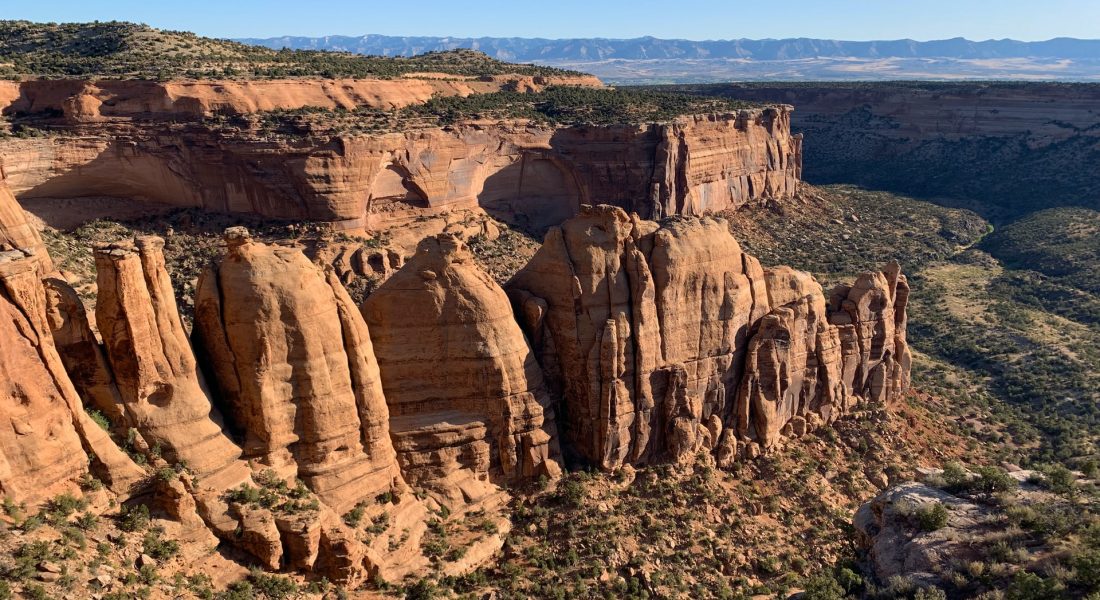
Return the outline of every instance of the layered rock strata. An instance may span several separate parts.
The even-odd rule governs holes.
[[[581,215],[548,232],[545,243],[528,265],[506,286],[545,369],[563,397],[565,420],[561,424],[566,446],[582,458],[606,469],[668,458],[689,461],[698,451],[714,452],[722,465],[774,445],[783,434],[798,435],[849,410],[859,400],[892,403],[908,385],[909,354],[904,335],[907,286],[895,263],[883,273],[863,275],[854,287],[837,289],[831,314],[820,287],[808,274],[785,268],[763,270],[756,259],[742,252],[721,219],[678,219],[659,225],[628,216],[617,207],[586,207]]]
[[[721,218],[677,217],[654,223],[603,204],[549,229],[544,245],[504,289],[478,268],[459,238],[448,234],[432,237],[357,310],[334,271],[313,265],[299,249],[258,244],[240,227],[226,231],[227,255],[203,274],[196,297],[195,355],[175,302],[158,237],[96,247],[98,340],[79,297],[62,279],[44,279],[41,259],[18,249],[0,253],[0,493],[33,504],[70,489],[90,469],[124,500],[139,494],[180,525],[181,536],[208,544],[214,535],[270,570],[296,569],[354,585],[372,575],[394,580],[428,565],[419,543],[436,503],[496,519],[507,485],[558,475],[561,452],[606,469],[665,460],[685,462],[707,452],[724,468],[838,418],[862,402],[888,406],[908,388],[911,357],[906,340],[908,285],[896,262],[831,291],[828,300],[809,274],[782,267],[766,269],[742,250]],[[182,476],[154,482],[90,419],[82,403],[100,410],[156,467],[175,466]],[[471,540],[471,558],[451,570],[467,569],[501,547],[508,524],[502,519],[496,532]],[[283,491],[280,502],[256,502],[254,487]],[[369,518],[371,535],[347,525]]]
[[[480,270],[459,238],[444,234],[423,240],[414,256],[364,302],[363,309],[379,359],[384,390],[391,417],[391,430],[403,471],[413,484],[430,489],[452,503],[468,501],[489,493],[485,483],[513,483],[560,474],[556,435],[551,404],[538,363],[516,321],[506,294],[487,274]]]
[[[98,283],[96,321],[104,341],[104,349],[121,401],[126,424],[137,432],[146,447],[192,475],[172,506],[177,513],[191,496],[196,513],[215,535],[255,557],[266,568],[276,570],[284,566],[312,571],[339,581],[356,582],[379,570],[384,561],[347,531],[335,512],[323,503],[301,515],[289,516],[247,500],[235,499],[229,492],[257,485],[251,468],[242,458],[242,451],[229,436],[212,402],[178,312],[162,254],[163,240],[150,236],[127,242],[101,245],[95,249]]]
[[[28,221],[26,214],[5,182],[0,176],[0,251],[6,251],[17,250],[37,261],[43,273],[47,273],[53,270],[53,266],[38,230]]]
[[[135,241],[101,245],[95,249],[97,284],[96,320],[124,409],[127,424],[137,429],[151,447],[159,447],[170,462],[182,462],[201,477],[212,477],[239,464],[240,450],[223,431],[219,416],[213,408],[205,385],[200,378],[187,334],[180,318],[162,254],[163,240],[150,236]]]
[[[449,76],[445,78],[346,79],[198,80],[165,81],[110,79],[32,79],[0,82],[0,113],[11,115],[49,113],[69,123],[96,122],[136,118],[183,119],[207,117],[217,114],[236,115],[275,110],[291,110],[307,107],[351,110],[361,107],[392,109],[425,102],[434,97],[461,96],[505,90],[534,92],[551,85],[602,87],[602,82],[594,76],[529,76],[502,74],[483,77]]]
[[[204,121],[167,123],[158,120],[68,126],[74,135],[0,140],[0,166],[12,190],[21,198],[116,197],[278,218],[326,221],[343,230],[381,229],[452,211],[482,209],[505,222],[539,232],[576,214],[582,204],[609,203],[648,218],[721,211],[764,199],[789,197],[796,191],[801,171],[801,138],[790,133],[791,106],[780,106],[725,114],[686,116],[661,124],[555,127],[521,122],[461,123],[451,127],[414,129],[398,133],[350,135],[318,134],[276,140],[244,129],[222,130]]]

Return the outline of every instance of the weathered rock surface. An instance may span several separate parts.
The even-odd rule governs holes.
[[[503,74],[483,78],[451,76],[445,78],[349,79],[217,80],[158,81],[113,79],[94,80],[76,79],[34,79],[0,82],[0,112],[7,114],[52,112],[70,123],[93,122],[140,118],[183,119],[222,114],[246,114],[260,111],[291,110],[306,107],[353,109],[360,107],[391,109],[422,103],[436,96],[466,96],[506,89],[524,92],[538,91],[549,85],[570,85],[602,88],[602,82],[594,76],[527,76]]]
[[[35,505],[59,493],[76,490],[76,480],[88,470],[90,456],[92,470],[117,492],[126,493],[145,475],[85,413],[76,390],[68,378],[54,344],[46,316],[46,295],[41,282],[40,262],[17,251],[0,252],[0,367],[0,412],[3,416],[0,432],[0,491],[7,497]]]
[[[444,234],[423,240],[414,256],[362,305],[381,367],[382,382],[391,417],[391,430],[403,471],[411,482],[440,494],[447,501],[455,503],[476,499],[490,492],[487,483],[513,483],[543,476],[556,477],[559,473],[556,433],[551,404],[538,363],[516,321],[506,294],[490,277],[479,269],[460,239]]]
[[[988,510],[936,488],[917,482],[909,482],[890,488],[859,508],[854,518],[858,544],[867,551],[870,564],[877,578],[882,582],[899,575],[922,585],[945,585],[940,575],[951,572],[951,566],[982,558],[974,543],[976,537],[992,520]],[[943,504],[947,509],[948,520],[945,526],[935,531],[921,532],[913,520],[914,511],[935,503]]]
[[[79,395],[86,403],[106,416],[118,433],[125,433],[131,424],[102,345],[91,328],[85,306],[73,288],[61,278],[49,277],[43,281],[46,293],[47,319],[62,362]]]
[[[38,231],[28,220],[24,211],[2,177],[2,169],[0,169],[0,251],[18,250],[29,256],[33,257],[40,265],[43,273],[47,273],[53,269],[52,263]]]
[[[357,503],[404,489],[388,430],[388,413],[369,336],[362,318],[337,280],[330,279],[297,248],[270,246],[252,241],[244,228],[232,228],[225,233],[229,254],[202,276],[198,287],[196,307],[197,340],[209,355],[221,405],[243,439],[244,454],[286,476],[296,476],[340,514]]]
[[[267,508],[225,495],[231,490],[256,485],[253,472],[223,426],[219,413],[214,409],[177,311],[165,268],[159,238],[145,237],[135,241],[96,247],[99,293],[96,314],[111,369],[128,419],[150,448],[158,448],[167,461],[182,464],[197,477],[188,491],[195,501],[195,512],[218,537],[256,557],[268,569],[278,569],[285,563],[351,585],[386,567],[401,574],[405,565],[415,569],[419,563],[398,552],[399,564],[386,563],[391,557],[370,549],[349,532],[331,507],[320,502],[303,517],[313,525],[280,525],[277,507]],[[308,460],[301,478],[317,485],[317,494],[335,498],[338,504],[347,501],[332,483],[349,475],[347,457],[353,453],[324,445],[331,442],[318,436],[319,446],[303,446]],[[351,408],[337,414],[355,421],[349,433],[345,422],[334,423],[338,443],[360,444],[355,397],[347,390]],[[287,342],[296,349],[299,339],[290,331],[279,331],[280,339],[264,338],[260,332],[246,341],[256,344]],[[301,417],[301,421],[312,420],[304,430],[317,431],[317,423],[325,424],[332,406],[318,402],[318,414]],[[362,473],[373,467],[365,455],[349,462],[361,471],[351,471],[353,483],[374,483]],[[398,473],[383,460],[381,488],[391,491]],[[320,354],[315,375],[323,381],[326,357]],[[290,407],[294,392],[283,390],[282,409]],[[256,389],[246,383],[238,388],[236,400]],[[376,489],[366,485],[352,496],[359,498]],[[331,297],[333,290],[317,273],[313,274]],[[317,545],[308,542],[311,532],[320,532]],[[230,361],[219,366],[226,372],[238,366]],[[341,346],[343,338],[338,329],[332,341]],[[414,534],[418,522],[402,522]],[[262,364],[271,357],[248,356]],[[408,539],[416,543],[420,537],[411,534]],[[310,373],[300,374],[307,384]],[[345,365],[345,386],[350,378]],[[333,555],[345,558],[334,562]]]
[[[155,119],[68,126],[79,135],[0,140],[0,164],[12,190],[19,198],[71,198],[89,196],[128,198],[229,212],[255,213],[266,217],[327,221],[344,230],[380,229],[455,210],[481,210],[515,225],[540,231],[577,213],[581,204],[610,203],[649,218],[724,210],[762,199],[792,196],[801,173],[801,137],[791,135],[789,105],[717,115],[680,117],[667,124],[554,127],[515,122],[458,124],[447,128],[416,129],[398,133],[346,136],[316,135],[289,141],[272,140],[244,130],[222,131],[201,122],[166,123]]]
[[[908,388],[912,357],[906,340],[907,322],[906,308],[909,294],[909,286],[896,261],[892,261],[881,273],[865,273],[851,286],[840,286],[831,291],[829,322],[838,326],[844,355],[844,381],[849,391],[877,402],[886,402]]]
[[[180,318],[162,254],[163,240],[149,236],[130,242],[102,245],[95,249],[98,295],[96,307],[96,321],[103,338],[107,355],[129,423],[139,431],[150,447],[159,447],[170,462],[183,462],[201,477],[214,476],[239,464],[240,451],[223,431],[198,371],[188,338]]]
[[[597,205],[549,232],[543,247],[507,287],[552,384],[563,392],[566,420],[561,425],[568,449],[604,468],[665,458],[689,460],[700,450],[715,452],[722,464],[735,459],[739,447],[772,446],[786,429],[793,436],[822,421],[831,421],[852,406],[855,395],[880,404],[893,401],[908,384],[908,350],[904,340],[906,287],[896,263],[884,273],[864,275],[849,291],[853,299],[835,320],[848,323],[849,352],[843,353],[841,328],[834,324],[819,285],[807,274],[784,268],[764,271],[754,257],[742,253],[724,221],[717,219],[679,219],[660,226],[628,216],[618,208]]]

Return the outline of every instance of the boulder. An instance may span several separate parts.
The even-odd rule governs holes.
[[[971,542],[996,520],[987,509],[956,497],[941,490],[918,482],[908,482],[888,489],[860,507],[853,518],[858,543],[866,552],[873,573],[881,582],[900,575],[922,586],[947,586],[940,576],[951,573],[954,565],[982,559],[981,549]],[[934,503],[943,504],[947,510],[948,518],[945,526],[934,531],[922,532],[914,521],[913,513],[923,507]]]

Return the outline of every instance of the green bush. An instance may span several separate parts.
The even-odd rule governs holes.
[[[844,587],[835,579],[831,576],[827,575],[820,575],[812,579],[806,583],[804,592],[802,596],[803,600],[842,600],[847,597],[847,593]]]
[[[144,503],[131,506],[123,506],[120,512],[119,527],[122,531],[133,532],[143,530],[148,526],[150,518],[148,507]]]
[[[938,530],[946,526],[949,518],[948,511],[945,505],[937,500],[923,505],[918,508],[915,513],[915,517],[919,528],[923,531],[930,532]]]
[[[431,600],[437,596],[437,588],[432,582],[426,579],[421,579],[408,587],[405,592],[404,600]]]
[[[1014,489],[1018,486],[1018,482],[1010,476],[1005,470],[998,467],[990,466],[983,466],[975,469],[978,476],[971,486],[977,492],[990,495],[1005,492]]]

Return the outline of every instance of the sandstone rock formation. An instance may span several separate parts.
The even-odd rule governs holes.
[[[436,96],[466,96],[503,90],[534,92],[551,85],[602,87],[602,82],[594,76],[527,76],[504,74],[480,78],[451,75],[445,78],[407,77],[392,79],[360,79],[204,80],[165,81],[110,79],[95,80],[75,79],[32,79],[0,82],[0,114],[53,112],[69,123],[94,122],[139,118],[185,119],[222,114],[246,114],[260,111],[291,110],[306,107],[353,109],[360,107],[391,109],[422,103]]]
[[[178,312],[162,254],[163,240],[149,236],[130,242],[102,245],[95,249],[98,284],[96,319],[129,425],[137,429],[150,447],[159,447],[169,462],[182,462],[201,477],[214,477],[239,464],[240,451],[224,433],[199,374],[189,341]],[[246,479],[245,475],[236,477],[238,481]]]
[[[866,275],[845,292],[845,302],[834,302],[838,314],[831,314],[818,284],[807,274],[784,268],[766,270],[742,251],[721,219],[679,219],[660,225],[630,217],[617,207],[586,207],[579,216],[548,232],[544,246],[507,286],[542,363],[563,396],[566,419],[561,425],[567,448],[604,469],[662,459],[690,460],[698,451],[714,452],[722,465],[734,461],[740,453],[753,454],[776,443],[782,433],[798,435],[849,410],[856,398],[888,404],[909,384],[904,315],[907,287],[895,263],[884,273]]]
[[[145,475],[87,415],[57,353],[46,317],[46,295],[41,282],[40,262],[17,251],[0,251],[0,369],[0,414],[4,416],[0,434],[0,493],[33,506],[62,492],[76,490],[76,480],[88,471],[90,458],[93,472],[119,493],[128,493]]]
[[[40,265],[43,273],[47,273],[54,268],[37,229],[32,226],[21,207],[4,180],[0,176],[0,251],[18,250],[29,256],[33,257]]]
[[[326,221],[343,230],[382,229],[451,211],[483,209],[501,220],[538,232],[575,214],[583,203],[607,202],[649,218],[736,208],[744,203],[793,195],[801,173],[801,137],[791,135],[789,105],[717,115],[680,117],[664,124],[552,127],[520,122],[470,123],[384,134],[318,135],[283,142],[243,130],[222,131],[204,122],[168,123],[154,119],[68,126],[77,135],[0,140],[0,164],[12,190],[19,198],[64,198],[106,196],[228,212],[254,213],[267,217]]]
[[[365,301],[363,309],[379,359],[384,390],[391,417],[390,426],[403,471],[412,483],[433,491],[452,504],[475,500],[491,492],[486,483],[510,483],[558,474],[556,430],[546,388],[536,359],[513,316],[507,296],[495,282],[478,268],[460,240],[447,234],[423,240],[413,258]]]
[[[196,307],[196,327],[201,346],[207,351],[217,383],[218,398],[237,431],[243,435],[245,456],[272,467],[282,475],[297,477],[340,514],[359,503],[404,487],[389,436],[388,413],[369,336],[359,313],[338,281],[327,276],[297,248],[275,247],[253,242],[244,228],[232,228],[226,232],[228,255],[199,279]]]
[[[427,513],[410,495],[402,510],[410,517],[398,523],[411,533],[388,554],[364,544],[343,524],[334,508],[319,502],[302,513],[300,508],[288,513],[228,493],[258,485],[253,472],[230,437],[213,405],[179,317],[164,265],[161,238],[149,237],[96,248],[99,288],[96,314],[110,366],[127,420],[149,448],[157,448],[169,463],[182,464],[194,476],[184,495],[175,494],[171,512],[180,512],[193,496],[195,512],[218,537],[253,555],[266,568],[276,570],[285,565],[353,584],[376,572],[396,577],[423,564],[413,554]],[[351,390],[347,356],[340,352],[344,339],[340,328],[331,329],[337,319],[333,289],[303,257],[305,281],[310,275],[331,300],[326,330],[317,326],[307,292],[289,300],[287,312],[276,316],[304,329],[280,329],[268,321],[227,321],[228,328],[209,315],[203,339],[209,341],[213,334],[243,334],[232,347],[210,344],[211,354],[227,361],[218,364],[220,390],[227,395],[228,406],[261,413],[244,422],[247,427],[269,424],[286,446],[248,447],[270,457],[299,460],[298,469],[265,475],[264,486],[294,485],[295,475],[317,488],[295,496],[302,503],[315,496],[332,499],[338,508],[382,489],[388,494],[400,482],[384,432],[384,416],[374,416],[368,428],[377,465],[361,450],[357,394]],[[245,264],[235,272],[230,265],[222,281],[240,284],[227,290],[228,308],[204,303],[206,310],[239,309],[234,294],[243,294],[253,308],[273,306],[272,300],[280,284],[262,277],[289,276],[284,284],[292,288],[302,282],[285,269],[269,271],[280,259],[263,246],[244,250],[236,257],[256,249],[261,279],[249,281]],[[325,351],[295,357],[306,362],[278,362],[278,352],[245,354],[246,348],[283,347],[299,352],[302,332],[328,335]],[[287,409],[303,399],[308,408],[291,423],[306,434],[297,455],[287,450],[296,440],[287,438]],[[267,392],[279,373],[290,371],[309,394],[305,396],[286,386]],[[254,367],[270,364],[277,375],[264,381],[262,370],[254,371],[250,382],[242,363],[233,363],[234,351]],[[201,300],[219,292],[217,280],[208,279]],[[335,402],[325,402],[326,387],[338,390]],[[362,389],[370,391],[368,366]],[[248,243],[245,236],[236,237],[240,247]],[[344,312],[357,317],[356,311],[346,306]],[[272,466],[287,467],[273,459]]]
[[[865,273],[851,286],[840,286],[831,291],[829,322],[838,326],[844,354],[844,381],[850,391],[877,402],[883,402],[908,388],[911,356],[906,339],[907,323],[908,284],[896,261],[891,261],[882,273]]]
[[[49,277],[43,281],[46,293],[47,318],[59,354],[66,371],[81,398],[92,408],[99,411],[107,417],[116,433],[124,434],[131,424],[111,368],[101,343],[91,328],[86,308],[74,289],[61,278]]]

